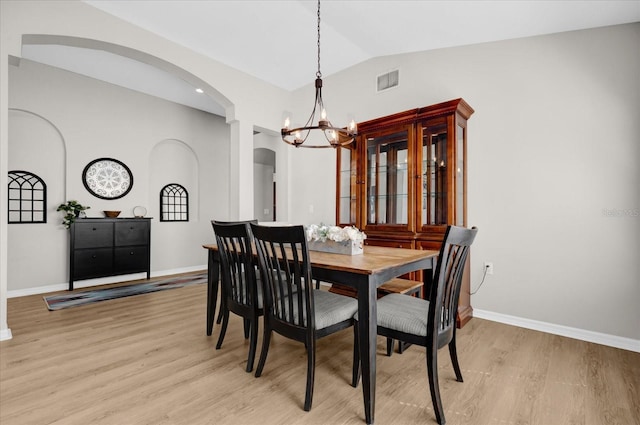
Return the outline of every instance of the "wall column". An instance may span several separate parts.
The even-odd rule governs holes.
[[[7,177],[8,171],[8,89],[9,45],[4,40],[0,40],[0,156],[0,341],[12,338],[11,330],[9,329],[7,319],[7,298],[8,276],[7,267],[8,257],[7,253],[8,239],[8,213],[7,194],[6,192],[8,181]]]
[[[249,220],[254,218],[253,179],[253,126],[245,121],[239,120],[229,121],[230,129],[230,162],[229,185],[230,190],[229,201],[229,220]]]

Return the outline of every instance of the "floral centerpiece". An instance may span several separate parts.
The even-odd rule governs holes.
[[[305,228],[306,236],[308,243],[308,248],[311,250],[352,255],[363,253],[363,247],[366,234],[358,229],[354,226],[343,227],[312,224]]]

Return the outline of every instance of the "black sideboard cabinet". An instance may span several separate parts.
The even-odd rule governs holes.
[[[146,272],[148,280],[150,276],[150,218],[80,218],[70,225],[70,267],[69,290],[73,290],[74,281],[78,280],[135,273]]]

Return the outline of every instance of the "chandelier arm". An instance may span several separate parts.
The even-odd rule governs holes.
[[[316,111],[316,107],[314,104],[314,107],[308,119],[302,128],[307,128],[311,126],[315,118]]]
[[[314,105],[310,115],[304,126],[306,128],[311,126],[315,119],[315,115],[317,110],[317,107],[320,106],[321,112],[324,108],[321,91],[322,84],[322,80],[319,78],[317,78],[315,83],[316,89]],[[306,141],[306,136],[305,139]]]
[[[308,127],[313,123],[317,109],[318,106],[320,106],[322,112],[322,108],[324,108],[321,95],[321,79],[320,82],[320,87],[318,87],[318,80],[316,80],[316,91],[314,105],[310,115],[307,121],[306,122],[304,127]]]

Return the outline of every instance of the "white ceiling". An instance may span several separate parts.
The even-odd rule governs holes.
[[[326,76],[375,57],[613,25],[640,21],[640,0],[579,1],[471,0],[324,0],[321,5],[321,72]],[[312,0],[82,0],[88,4],[239,70],[282,88],[292,90],[313,82],[317,68],[317,2]],[[224,116],[223,110],[204,95],[198,95],[183,81],[147,65],[105,52],[72,47],[45,45],[24,45],[23,57],[86,75]]]

